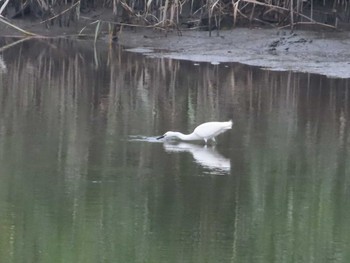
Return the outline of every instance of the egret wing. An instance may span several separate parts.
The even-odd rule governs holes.
[[[199,136],[203,138],[207,138],[209,139],[214,137],[228,129],[232,128],[230,126],[229,128],[228,122],[206,122],[208,123],[204,123],[195,128],[194,133]]]

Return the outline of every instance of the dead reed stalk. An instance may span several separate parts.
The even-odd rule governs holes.
[[[154,27],[166,29],[175,29],[179,30],[183,24],[190,24],[190,21],[198,21],[191,27],[206,27],[211,35],[212,28],[220,29],[222,19],[232,21],[232,27],[239,23],[246,22],[250,24],[254,21],[261,23],[282,27],[288,26],[293,30],[295,25],[306,24],[311,24],[333,28],[337,26],[338,16],[334,25],[321,21],[315,21],[315,6],[321,6],[326,4],[325,0],[146,0],[105,0],[101,1],[95,0],[34,0],[30,1],[12,0],[14,1],[4,0],[0,8],[0,16],[6,16],[9,18],[15,18],[22,17],[29,12],[33,17],[40,17],[41,21],[40,24],[54,24],[57,20],[61,27],[62,20],[65,21],[64,26],[69,26],[70,22],[78,21],[81,18],[80,13],[83,9],[88,18],[89,15],[87,10],[109,8],[113,10],[112,14],[113,18],[109,19],[112,24],[127,24],[133,26],[139,26]],[[337,10],[343,10],[347,15],[347,19],[350,20],[349,4],[350,0],[336,0],[327,2],[326,9],[336,14]],[[20,28],[12,21],[1,19],[0,22],[5,24],[27,35],[36,35],[32,33]],[[16,10],[15,14],[10,15],[11,8]],[[96,21],[104,20],[99,17],[94,19]],[[87,27],[85,25],[81,31]]]

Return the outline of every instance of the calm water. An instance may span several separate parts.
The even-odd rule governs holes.
[[[349,80],[329,79],[315,75],[265,71],[237,64],[212,65],[202,62],[198,67],[191,62],[149,58],[126,52],[119,48],[100,47],[94,52],[91,43],[65,41],[49,42],[33,40],[21,43],[0,54],[0,262],[76,262],[267,262],[350,262],[350,177]],[[232,130],[218,137],[216,146],[203,147],[202,143],[162,144],[153,138],[169,130],[189,131],[204,121],[233,119],[235,123]],[[2,46],[13,41],[0,40]]]

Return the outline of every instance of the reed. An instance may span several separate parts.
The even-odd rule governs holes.
[[[75,22],[82,22],[81,29],[91,22],[86,20],[92,10],[101,9],[101,16],[96,19],[101,27],[114,25],[114,31],[118,31],[122,25],[153,27],[168,29],[184,29],[184,26],[195,28],[202,28],[210,30],[219,29],[224,26],[234,26],[238,24],[250,24],[254,23],[267,24],[276,27],[282,27],[289,26],[292,30],[296,25],[310,24],[335,28],[343,21],[348,22],[350,18],[349,0],[335,0],[331,1],[315,0],[200,0],[105,0],[101,1],[95,0],[40,0],[26,1],[14,0],[12,1],[4,1],[0,7],[0,15],[9,18],[20,18],[27,15],[40,19],[42,23],[49,27],[56,24],[62,27],[68,27]],[[106,15],[109,10],[113,10],[112,15]],[[10,23],[2,19],[0,23]],[[85,13],[82,21],[81,13]]]

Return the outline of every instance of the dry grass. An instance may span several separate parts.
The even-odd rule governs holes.
[[[193,28],[207,28],[211,34],[211,29],[218,29],[222,27],[221,22],[225,19],[231,21],[229,26],[234,26],[238,23],[245,24],[260,23],[278,27],[290,27],[293,31],[294,25],[307,24],[336,28],[340,20],[350,21],[349,0],[335,0],[331,1],[315,0],[202,0],[107,0],[100,1],[94,0],[43,0],[23,1],[17,0],[11,1],[5,0],[0,7],[0,16],[11,18],[21,17],[26,14],[37,17],[48,27],[55,24],[68,27],[72,23],[81,19],[80,13],[99,8],[112,8],[114,17],[109,21],[99,19],[92,23],[97,25],[95,39],[101,26],[108,24],[110,31],[115,35],[124,25],[135,26],[156,27],[166,29],[179,29],[186,25]],[[326,19],[320,19],[320,9]],[[6,20],[1,20],[3,24]]]

